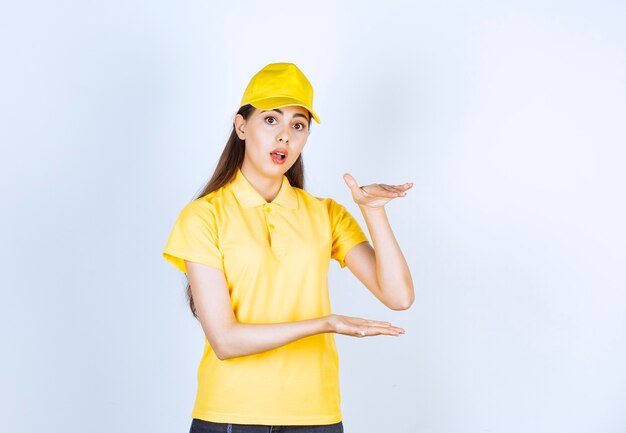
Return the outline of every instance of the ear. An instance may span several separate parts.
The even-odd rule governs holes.
[[[245,140],[245,131],[246,121],[241,114],[236,114],[233,121],[234,127],[234,129],[240,140]]]

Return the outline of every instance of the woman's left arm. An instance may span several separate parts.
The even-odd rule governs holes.
[[[361,210],[371,237],[374,249],[369,243],[364,242],[354,247],[346,254],[345,261],[346,265],[357,278],[386,306],[394,310],[407,310],[414,301],[414,291],[412,278],[407,263],[394,235],[388,220],[384,205],[394,198],[406,196],[406,191],[412,187],[412,182],[401,185],[371,184],[360,188],[350,174],[346,173],[343,178],[351,191],[355,202]]]

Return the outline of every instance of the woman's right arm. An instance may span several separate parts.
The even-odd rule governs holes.
[[[404,329],[393,326],[389,323],[333,314],[317,318],[299,321],[267,324],[247,324],[239,323],[234,314],[224,274],[220,269],[189,261],[185,261],[196,311],[205,335],[217,357],[221,360],[258,353],[279,347],[302,338],[316,334],[332,332],[359,337],[379,335],[400,335],[404,333]]]

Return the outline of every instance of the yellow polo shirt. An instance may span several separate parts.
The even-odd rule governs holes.
[[[223,187],[186,205],[175,223],[162,256],[186,274],[185,259],[224,270],[235,316],[240,323],[272,323],[304,320],[331,314],[327,275],[331,257],[345,267],[344,257],[352,247],[368,240],[358,223],[346,209],[331,198],[319,198],[291,185],[285,175],[279,193],[272,202],[267,202],[238,170],[233,180]],[[341,421],[338,358],[333,333],[324,333],[307,337],[266,352],[223,360],[217,358],[206,338],[204,351],[198,370],[198,387],[192,417],[214,422],[277,425],[330,424]]]

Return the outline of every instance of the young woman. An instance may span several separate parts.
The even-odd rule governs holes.
[[[198,372],[198,385],[190,432],[301,432],[334,433],[343,432],[339,387],[338,364],[334,333],[358,337],[381,335],[398,336],[405,331],[388,322],[331,314],[327,277],[330,258],[349,269],[383,304],[394,310],[408,309],[414,300],[413,285],[408,266],[389,225],[384,205],[394,198],[405,196],[412,184],[395,185],[375,184],[360,187],[348,173],[344,179],[364,217],[373,243],[373,249],[358,223],[344,207],[332,199],[315,197],[303,190],[304,171],[301,154],[310,132],[311,121],[321,122],[312,107],[313,90],[309,81],[293,63],[275,63],[266,66],[250,80],[233,123],[233,130],[210,181],[199,196],[182,209],[163,252],[163,257],[187,275],[190,307],[205,333],[205,348]]]

